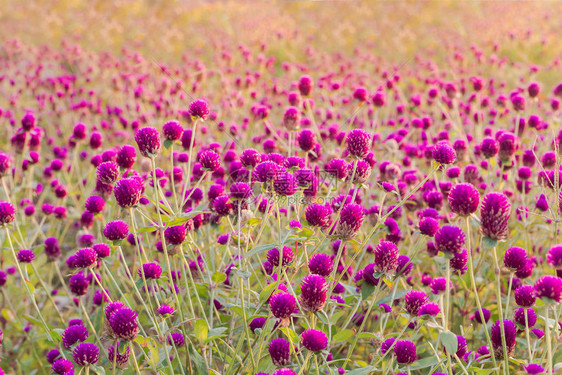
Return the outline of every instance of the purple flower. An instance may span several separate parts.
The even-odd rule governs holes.
[[[524,330],[526,326],[530,328],[536,324],[537,320],[537,316],[535,311],[531,308],[526,309],[524,308],[519,308],[514,311],[514,321]]]
[[[311,77],[307,75],[304,75],[299,79],[298,88],[302,96],[309,96],[314,85]]]
[[[197,119],[206,120],[209,114],[210,114],[210,110],[207,102],[203,100],[194,100],[189,106],[189,110],[188,112],[191,117]]]
[[[488,193],[485,197],[482,203],[481,212],[481,229],[483,234],[491,239],[502,240],[507,239],[508,221],[510,216],[511,204],[506,196],[501,193]]]
[[[187,228],[183,225],[179,225],[166,228],[164,232],[164,236],[167,244],[176,245],[180,245],[185,240],[187,232]]]
[[[514,294],[516,304],[521,307],[525,307],[526,308],[531,307],[535,304],[536,298],[535,294],[534,287],[530,285],[522,285],[517,288]]]
[[[508,356],[511,356],[513,353],[515,348],[517,329],[514,323],[510,320],[504,318],[503,323],[497,321],[492,325],[491,332],[491,339],[494,352],[496,359],[504,359],[502,334],[500,324],[504,325],[503,326],[505,333],[506,348]]]
[[[465,243],[465,235],[463,231],[458,226],[445,225],[438,230],[435,236],[435,244],[438,250],[444,253],[451,253],[455,254],[460,252]]]
[[[176,141],[180,139],[183,133],[183,128],[179,122],[175,121],[169,121],[164,124],[162,130],[164,137],[168,140],[172,141]]]
[[[280,367],[286,365],[290,360],[290,343],[286,339],[280,338],[272,340],[269,346],[268,350],[271,357],[272,361],[276,366]]]
[[[278,175],[273,181],[273,188],[275,192],[279,195],[284,196],[290,196],[294,195],[297,189],[298,185],[297,181],[293,175],[289,172],[285,172]]]
[[[76,343],[85,341],[88,338],[89,334],[88,330],[84,326],[80,325],[72,325],[65,329],[62,335],[62,344],[65,348],[69,349]]]
[[[395,244],[389,241],[381,241],[374,250],[374,259],[375,271],[387,274],[392,274],[395,272],[398,265],[398,259],[399,253],[398,249]]]
[[[60,358],[53,362],[51,369],[52,371],[53,372],[59,375],[66,375],[73,374],[74,372],[74,367],[72,361],[67,359],[61,358]]]
[[[433,149],[432,153],[432,157],[437,163],[445,165],[454,163],[456,159],[456,153],[453,147],[448,143],[443,141],[436,144]]]
[[[15,215],[16,213],[14,208],[12,204],[8,202],[2,201],[0,201],[0,226],[10,223],[15,219]]]
[[[185,345],[185,339],[182,333],[180,332],[175,332],[168,336],[167,341],[169,345],[173,345],[172,344],[179,348]]]
[[[131,347],[127,346],[124,353],[119,353],[119,344],[113,343],[108,347],[108,361],[111,367],[115,361],[115,363],[117,368],[124,369],[127,365],[129,360],[130,352],[130,348]]]
[[[320,351],[326,349],[328,345],[328,339],[325,333],[321,331],[313,329],[307,329],[302,333],[301,338],[301,344],[307,349],[314,352]]]
[[[347,137],[347,150],[351,156],[356,158],[361,159],[365,158],[369,152],[371,143],[371,137],[368,133],[361,129],[354,129],[350,131]]]
[[[252,332],[255,333],[255,330],[263,328],[267,320],[267,318],[263,317],[256,317],[258,318],[254,318],[249,324],[249,327]]]
[[[324,227],[328,224],[333,211],[329,205],[323,205],[318,203],[314,203],[306,208],[305,213],[305,217],[308,222],[311,226]]]
[[[445,292],[447,289],[447,282],[446,278],[440,277],[439,278],[435,278],[431,281],[430,286],[431,290],[433,294],[439,294]]]
[[[94,214],[99,213],[102,211],[105,205],[105,200],[101,197],[94,195],[87,198],[85,204],[85,209]]]
[[[297,137],[297,141],[301,150],[305,151],[306,152],[313,150],[316,144],[316,136],[314,132],[309,129],[304,129],[299,133]]]
[[[314,254],[310,259],[308,264],[309,270],[312,274],[315,274],[326,277],[330,275],[333,270],[333,263],[331,259],[328,255],[324,254]]]
[[[560,303],[562,300],[562,279],[558,277],[554,276],[547,275],[541,277],[535,282],[534,286],[535,294],[537,298],[545,299],[555,301],[553,302]]]
[[[404,308],[409,314],[413,316],[417,316],[420,308],[424,304],[425,304],[427,300],[427,296],[424,292],[412,290],[412,291],[407,292],[404,298],[405,303]]]
[[[527,254],[525,250],[519,247],[513,247],[507,248],[504,258],[504,265],[513,272],[525,266],[527,262]]]
[[[524,366],[524,367],[526,374],[534,375],[538,374],[542,374],[546,371],[541,365],[537,364],[530,364],[526,366]]]
[[[282,368],[275,371],[274,371],[272,375],[296,375],[296,374],[293,370],[286,368]],[[256,374],[256,375],[260,375],[261,373],[260,374]]]
[[[116,162],[110,161],[101,163],[96,170],[97,179],[101,182],[108,185],[112,185],[116,183],[120,176],[119,166]]]
[[[73,351],[73,359],[77,364],[82,366],[86,366],[90,364],[95,364],[99,360],[100,352],[99,348],[95,344],[91,343],[80,343]]]
[[[555,245],[548,251],[547,256],[547,262],[551,264],[555,269],[562,269],[562,244],[557,244],[559,245]]]
[[[130,341],[134,339],[137,335],[139,330],[138,323],[138,318],[137,313],[133,310],[129,308],[125,307],[121,307],[112,313],[109,318],[109,324],[116,338],[123,341]]]
[[[491,158],[498,154],[499,148],[499,144],[495,138],[489,137],[485,137],[487,138],[484,138],[481,144],[481,148],[480,149],[485,158]]]
[[[352,238],[356,235],[360,228],[363,222],[364,218],[364,209],[361,205],[355,204],[348,204],[341,209],[340,217],[337,225],[336,232],[343,240],[348,240]]]
[[[225,195],[223,195],[216,197],[213,201],[213,208],[216,213],[220,216],[226,216],[230,214],[232,210],[232,204],[229,197]]]
[[[144,272],[144,274],[145,279],[159,279],[162,273],[162,269],[160,265],[157,263],[154,262],[150,263],[145,263],[141,266],[143,268],[138,270],[138,274],[141,279]]]
[[[418,316],[437,316],[440,312],[441,311],[439,305],[435,303],[425,303],[419,308],[418,312]]]
[[[479,193],[477,189],[471,184],[466,183],[462,183],[454,186],[449,193],[448,197],[448,201],[452,212],[456,213],[460,216],[468,216],[477,211],[479,203]]]
[[[291,106],[286,109],[286,110],[283,117],[283,126],[289,130],[293,131],[298,129],[300,122],[300,113],[298,109],[292,106]]]
[[[157,129],[150,127],[143,127],[145,128],[138,129],[135,134],[135,140],[139,148],[140,153],[145,157],[152,157],[158,153],[161,147],[160,135]]]
[[[431,217],[425,217],[420,220],[418,225],[421,233],[430,237],[432,237],[436,234],[439,229],[439,221]]]
[[[417,351],[416,345],[412,342],[407,340],[402,340],[396,342],[394,346],[394,352],[396,359],[399,364],[410,364],[414,362],[417,358],[416,350]]]
[[[46,354],[46,358],[49,363],[52,364],[61,356],[60,351],[57,349],[52,349]]]
[[[304,311],[318,311],[322,309],[326,302],[329,285],[323,277],[315,274],[311,274],[304,277],[301,283],[301,300],[300,304]]]
[[[285,319],[289,318],[295,310],[296,305],[296,301],[295,297],[288,293],[281,292],[271,296],[269,303],[270,309],[272,313],[276,318]]]
[[[85,295],[87,292],[89,286],[89,282],[88,280],[84,275],[82,271],[80,271],[72,276],[69,281],[69,288],[71,292],[79,296],[81,295]]]
[[[216,153],[213,151],[204,151],[199,157],[199,162],[200,162],[203,169],[213,172],[218,170],[219,169],[221,165],[220,160],[220,156]]]
[[[16,255],[17,259],[20,263],[30,263],[35,259],[35,255],[33,251],[28,249],[23,249],[18,251],[17,256]]]
[[[96,251],[91,248],[78,249],[75,255],[74,262],[75,267],[80,268],[87,268],[92,266],[96,263],[97,259],[97,255]]]
[[[168,316],[173,314],[174,312],[174,308],[168,305],[162,304],[164,305],[160,305],[157,309],[157,312],[162,316]]]
[[[136,158],[136,150],[133,146],[129,145],[122,145],[117,153],[116,161],[119,166],[124,169],[129,169],[134,165]]]
[[[143,183],[141,179],[137,177],[132,177],[119,180],[115,185],[114,190],[114,195],[119,206],[123,208],[128,208],[136,206],[138,204],[143,192],[144,188]]]
[[[478,323],[482,324],[484,320],[484,322],[488,322],[491,316],[491,312],[487,309],[486,308],[482,308],[482,314],[484,318],[482,321],[482,319],[479,308],[478,310],[477,308],[474,314],[474,318]]]
[[[128,225],[124,222],[120,220],[114,220],[116,221],[111,221],[106,224],[104,228],[103,233],[106,238],[111,241],[115,241],[122,240],[126,238],[129,232]]]
[[[382,344],[381,345],[381,352],[384,356],[388,351],[391,347],[392,347],[396,340],[394,339],[396,338],[391,338],[384,340]]]
[[[282,250],[282,266],[286,266],[292,263],[294,259],[294,254],[291,248],[285,245]],[[268,261],[275,267],[279,267],[279,257],[280,259],[279,249],[273,248],[268,251],[267,256]]]
[[[462,251],[457,253],[454,253],[453,256],[450,260],[450,265],[452,269],[458,271],[461,275],[465,273],[467,271],[468,257],[468,253],[466,249],[462,249]]]
[[[232,199],[236,199],[241,200],[247,199],[252,195],[252,191],[249,185],[245,183],[241,182],[237,182],[237,183],[232,184],[230,188],[230,195]]]

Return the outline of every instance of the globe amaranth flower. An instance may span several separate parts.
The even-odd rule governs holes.
[[[138,323],[139,325],[137,313],[133,310],[126,307],[122,307],[113,312],[109,318],[109,324],[115,337],[120,340],[125,341],[130,341],[134,339],[137,335],[139,330]]]
[[[450,265],[452,269],[456,271],[461,275],[465,273],[467,271],[468,267],[467,268],[468,260],[468,253],[467,249],[462,249],[460,252],[456,253],[455,252],[450,260]]]
[[[80,268],[87,268],[92,266],[96,264],[97,258],[97,254],[95,250],[91,248],[84,248],[76,251],[75,255],[74,262],[75,267]]]
[[[439,229],[439,221],[431,217],[423,217],[419,222],[418,226],[421,233],[427,236],[432,237],[436,234]]]
[[[167,341],[169,345],[172,345],[172,341],[176,347],[183,347],[185,344],[185,339],[182,333],[180,332],[173,332],[169,337],[168,335]]]
[[[136,150],[133,146],[129,145],[124,145],[119,148],[117,153],[116,160],[117,164],[123,169],[127,169],[131,168],[134,164],[136,159]]]
[[[525,266],[527,262],[527,254],[526,250],[519,247],[514,246],[507,249],[504,258],[504,265],[513,272]]]
[[[123,208],[128,208],[136,206],[139,202],[141,198],[142,194],[144,190],[144,186],[142,180],[138,177],[130,177],[119,180],[115,185],[113,193],[119,206]]]
[[[499,151],[499,144],[495,138],[489,137],[485,137],[487,138],[484,138],[481,144],[480,150],[482,154],[486,158],[491,158],[495,156],[496,156]]]
[[[462,183],[454,186],[449,193],[448,198],[449,205],[452,211],[460,216],[468,216],[476,212],[478,208],[479,202],[479,193],[477,189],[471,184],[467,183]]]
[[[417,358],[417,350],[416,346],[413,342],[406,340],[400,340],[395,343],[394,348],[394,352],[396,359],[399,364],[410,364],[414,362]]]
[[[361,205],[355,204],[348,204],[341,209],[340,217],[336,228],[336,232],[339,237],[343,240],[348,240],[352,238],[356,235],[360,228],[363,222],[365,216],[364,213],[364,209]]]
[[[300,304],[304,311],[319,311],[322,309],[326,302],[329,285],[323,277],[315,274],[311,274],[304,277],[301,283],[301,299]]]
[[[139,277],[142,277],[144,272],[144,274],[145,279],[155,279],[153,280],[159,279],[162,273],[162,268],[158,263],[152,262],[150,263],[145,263],[142,265],[142,269],[139,269],[138,272]]]
[[[306,208],[305,213],[305,217],[308,222],[311,226],[321,227],[325,227],[329,223],[333,210],[328,204],[324,205],[317,203],[313,203]]]
[[[503,240],[507,238],[508,224],[511,208],[511,203],[505,194],[492,192],[486,195],[483,200],[481,210],[481,230],[484,235],[492,239]]]
[[[437,163],[445,165],[454,163],[456,159],[456,153],[454,149],[448,142],[443,141],[437,143],[433,148],[432,153],[432,157]]]
[[[89,337],[89,333],[85,326],[79,325],[72,325],[65,329],[62,335],[62,344],[65,348],[69,349],[76,343],[85,341]]]
[[[176,141],[180,139],[182,135],[184,130],[182,126],[179,122],[175,121],[168,121],[163,125],[162,132],[165,138],[170,141]]]
[[[304,129],[298,133],[297,140],[298,144],[302,151],[308,152],[314,149],[315,146],[317,141],[316,140],[316,136],[314,132],[312,130],[308,129]]]
[[[288,246],[284,246],[282,250],[282,266],[286,266],[292,263],[294,259],[294,254],[292,249]],[[268,251],[267,256],[268,261],[275,267],[279,266],[280,257],[279,248],[273,248]]]
[[[21,249],[23,250],[19,250],[16,256],[18,261],[21,263],[30,263],[35,259],[35,255],[33,251],[28,249]]]
[[[430,286],[431,290],[433,294],[439,294],[445,292],[447,289],[447,279],[443,277],[438,277],[440,278],[435,278],[431,281]]]
[[[279,369],[275,370],[272,375],[297,375],[294,371],[288,368],[283,368]],[[260,375],[261,373],[260,374],[256,374],[256,375]]]
[[[506,349],[508,357],[512,355],[514,351],[516,341],[517,329],[514,323],[510,320],[504,318],[503,323],[498,320],[492,325],[491,332],[491,340],[495,355],[496,359],[504,359],[501,326],[502,325],[505,332]]]
[[[450,253],[454,254],[460,252],[465,243],[465,234],[462,229],[456,226],[449,225],[445,225],[439,229],[435,235],[435,242],[436,248],[440,251],[444,253]]]
[[[59,350],[57,349],[51,349],[46,355],[47,362],[48,362],[51,364],[53,364],[61,355]]]
[[[284,172],[283,167],[274,162],[267,160],[260,163],[256,165],[252,173],[252,177],[255,181],[264,183],[268,183],[272,181],[280,174]]]
[[[168,316],[173,314],[174,312],[174,308],[171,306],[163,304],[164,305],[160,305],[156,310],[161,316]]]
[[[491,313],[488,309],[484,308],[483,307],[481,312],[480,309],[476,309],[475,313],[474,314],[474,321],[475,319],[477,323],[483,324],[483,322],[487,323],[489,320],[491,316]],[[482,315],[485,318],[483,319],[482,320]]]
[[[210,113],[209,105],[208,104],[205,100],[200,100],[200,99],[194,101],[190,103],[188,112],[191,117],[197,119],[206,120]]]
[[[167,244],[176,245],[180,245],[186,239],[187,229],[185,225],[178,225],[176,226],[172,226],[165,229],[164,234],[165,239]]]
[[[332,273],[333,269],[333,263],[329,255],[319,253],[312,256],[309,260],[308,265],[309,271],[313,274],[315,274],[326,277]]]
[[[300,111],[295,107],[291,106],[286,109],[286,110],[283,117],[283,126],[288,130],[292,131],[297,130],[300,124]]]
[[[278,174],[273,181],[273,188],[276,194],[283,196],[290,196],[294,195],[296,191],[298,186],[298,182],[292,174],[288,172],[283,172],[285,173]]]
[[[396,341],[396,339],[394,338],[391,338],[384,340],[381,345],[381,352],[384,356],[386,354],[391,347],[393,347],[393,346]]]
[[[418,316],[437,316],[440,312],[441,311],[439,305],[435,303],[425,303],[419,308],[418,312]]]
[[[301,344],[307,349],[314,352],[320,351],[326,349],[328,345],[328,339],[325,333],[321,331],[313,329],[307,329],[302,333],[301,338]]]
[[[279,367],[286,365],[290,360],[290,343],[286,339],[280,338],[272,340],[269,346],[268,350],[272,360],[273,364]]]
[[[0,226],[10,223],[14,221],[16,212],[15,209],[11,203],[3,201],[0,201]]]
[[[546,259],[548,263],[552,265],[555,269],[562,269],[562,244],[558,244],[551,247],[552,248],[548,251]]]
[[[92,248],[96,253],[98,258],[101,259],[108,257],[111,253],[111,249],[108,245],[103,243],[99,243],[92,246]]]
[[[536,324],[537,320],[537,315],[533,308],[519,308],[514,311],[514,321],[521,329],[525,329],[526,327],[531,328]]]
[[[302,96],[309,96],[314,85],[313,81],[311,77],[307,75],[304,75],[299,79],[298,86],[299,91]]]
[[[420,291],[413,290],[406,293],[404,297],[405,304],[404,305],[405,310],[412,316],[417,316],[420,308],[424,304],[425,304],[427,300],[427,296],[424,292]]]
[[[205,151],[199,155],[199,161],[201,164],[202,168],[208,171],[213,172],[217,171],[220,167],[221,166],[220,157],[218,154],[213,151],[208,150],[210,151]]]
[[[282,292],[275,294],[271,296],[269,303],[270,309],[272,313],[276,318],[285,319],[289,318],[293,313],[295,309],[296,305],[296,301],[295,297],[288,293]]]
[[[82,271],[81,271],[71,276],[71,277],[69,281],[69,288],[71,292],[78,296],[86,294],[89,286],[89,282],[88,280],[84,275]]]
[[[51,370],[52,372],[59,375],[64,375],[73,374],[74,370],[74,366],[72,361],[68,359],[63,358],[59,358],[52,363]]]
[[[348,177],[350,168],[350,164],[344,160],[340,159],[331,159],[324,167],[325,172],[339,180],[343,180],[344,178]]]
[[[518,306],[527,308],[532,307],[535,303],[536,299],[534,287],[531,285],[520,285],[516,290],[514,294],[515,301]]]
[[[541,277],[535,282],[534,287],[535,294],[537,298],[545,299],[548,301],[553,301],[559,304],[562,300],[562,278],[555,276],[546,275]]]
[[[232,184],[230,188],[230,195],[231,199],[242,200],[248,199],[252,194],[252,190],[250,186],[247,184],[243,182],[239,182]]]
[[[90,343],[79,343],[73,351],[73,359],[78,365],[85,366],[92,364],[96,364],[100,356],[100,351],[96,344]]]
[[[126,368],[129,360],[130,352],[130,348],[128,345],[123,353],[119,353],[119,343],[112,343],[108,348],[108,361],[111,367],[115,361],[116,367],[122,369]]]
[[[135,140],[139,148],[140,153],[145,157],[151,157],[157,154],[161,148],[161,144],[160,135],[157,129],[150,127],[143,127],[145,128],[138,129],[135,134]]]
[[[119,165],[115,162],[111,161],[107,161],[102,163],[97,167],[96,172],[97,179],[101,182],[108,185],[114,185],[120,177]]]
[[[115,220],[107,223],[104,228],[103,233],[106,238],[111,241],[116,241],[125,239],[129,233],[129,229],[127,224],[120,220]]]
[[[540,365],[538,364],[530,364],[526,366],[524,366],[525,373],[530,375],[543,374],[544,374],[546,370]]]
[[[263,317],[256,317],[258,318],[254,318],[249,324],[249,327],[253,334],[256,331],[254,330],[263,328],[267,320],[267,318]]]
[[[374,265],[375,271],[387,274],[394,274],[398,265],[399,250],[393,242],[387,241],[382,241],[374,248]]]
[[[347,142],[347,150],[350,155],[356,158],[361,159],[365,158],[369,152],[371,144],[371,137],[368,133],[361,129],[354,129],[348,133],[346,144]]]

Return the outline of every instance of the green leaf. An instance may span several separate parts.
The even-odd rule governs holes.
[[[212,277],[212,281],[218,284],[218,283],[222,283],[227,279],[227,275],[225,273],[219,272],[215,272]]]
[[[260,292],[259,299],[259,303],[262,304],[269,298],[274,291],[277,285],[275,284],[277,283],[272,283],[268,285]]]
[[[481,243],[484,250],[490,250],[496,247],[498,243],[498,241],[494,239],[492,239],[486,236],[485,235],[482,239]]]
[[[251,258],[253,256],[265,251],[267,251],[277,246],[277,244],[266,244],[258,246],[257,246],[247,253],[247,258]]]
[[[365,367],[364,367],[352,370],[348,372],[346,372],[346,375],[368,375],[374,372],[378,372],[381,370],[379,369],[378,369],[374,366],[367,366]]]
[[[90,369],[94,370],[95,372],[96,373],[100,375],[105,375],[105,369],[102,367],[98,365],[92,364],[90,364]]]
[[[410,367],[411,370],[417,370],[429,367],[436,365],[439,361],[437,357],[433,356],[431,356],[419,360],[413,363]]]
[[[165,141],[164,139],[163,145],[165,149],[169,149],[173,144],[173,141],[168,139],[166,139]]]
[[[261,223],[262,219],[263,218],[259,218],[255,217],[257,218],[252,218],[248,220],[247,224],[251,226],[254,226],[260,223]]]
[[[456,353],[458,349],[458,342],[457,338],[455,334],[449,331],[450,332],[440,332],[439,337],[440,341],[442,341],[444,346],[448,353]]]
[[[197,371],[194,372],[197,374],[208,375],[209,373],[202,356],[196,351],[192,345],[189,345],[189,350],[191,359]]]
[[[194,326],[194,332],[195,336],[198,340],[202,342],[203,341],[208,337],[209,328],[207,324],[204,320],[200,319],[198,320],[197,320]]]
[[[349,329],[344,330],[337,332],[332,338],[332,342],[339,342],[346,341],[350,338],[355,334],[353,330]]]
[[[383,303],[389,304],[391,302],[392,296],[391,294],[390,294],[386,296],[377,301],[376,304],[379,305]],[[394,296],[394,300],[400,299],[400,298],[404,297],[407,292],[406,290],[399,290],[395,292]]]
[[[31,294],[35,294],[35,288],[32,283],[28,280],[25,281],[25,282]]]
[[[375,334],[370,332],[363,332],[358,335],[359,340],[360,339],[364,339],[377,338],[379,337]]]
[[[137,233],[148,233],[153,232],[157,230],[157,227],[155,226],[148,226],[146,227],[142,227],[137,230]]]
[[[306,237],[306,238],[310,238],[314,233],[314,231],[310,228],[304,227],[306,228],[301,228],[303,229],[299,231],[299,236]]]
[[[281,328],[281,330],[290,340],[290,341],[294,343],[298,343],[299,341],[299,337],[297,333],[291,329],[287,327],[285,327]]]
[[[177,226],[184,224],[190,219],[186,217],[178,217],[180,218],[176,218],[166,223],[166,227],[170,227]]]
[[[361,295],[363,300],[365,300],[374,292],[375,286],[365,282],[364,281],[361,287]]]

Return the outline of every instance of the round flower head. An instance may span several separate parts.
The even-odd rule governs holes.
[[[14,221],[16,212],[12,204],[8,202],[2,201],[0,203],[0,226],[10,223]]]
[[[371,137],[368,133],[361,129],[354,129],[347,135],[347,150],[350,155],[356,158],[361,159],[365,158],[369,152],[371,143]]]
[[[356,235],[360,228],[363,222],[364,218],[364,210],[362,206],[357,204],[348,204],[341,209],[340,217],[336,229],[336,233],[344,240],[348,240],[352,238]]]
[[[446,142],[438,142],[434,147],[432,153],[432,157],[437,163],[445,165],[454,163],[456,159],[456,153],[454,149],[451,145]]]
[[[412,291],[407,292],[404,298],[405,303],[404,308],[409,314],[413,316],[417,316],[420,308],[424,304],[425,304],[427,300],[427,296],[424,292],[412,290]]]
[[[253,179],[258,182],[267,183],[273,181],[277,175],[281,174],[284,170],[281,166],[274,162],[268,160],[260,163],[256,165],[253,171],[252,176]]]
[[[521,307],[527,308],[531,307],[535,304],[536,298],[533,286],[529,285],[520,285],[516,290],[514,294],[516,304]]]
[[[309,270],[312,274],[314,274],[326,277],[330,275],[333,270],[333,263],[329,255],[323,254],[314,254],[310,259],[308,264]]]
[[[531,308],[526,309],[524,308],[519,308],[514,311],[514,320],[523,330],[526,327],[532,328],[536,324],[537,320],[537,316],[535,311]]]
[[[123,341],[130,341],[134,339],[137,335],[139,330],[138,323],[138,318],[137,313],[133,310],[126,307],[122,307],[112,313],[109,319],[109,324],[116,338]]]
[[[459,253],[454,253],[452,258],[450,260],[450,265],[452,269],[458,271],[458,273],[462,275],[463,274],[467,271],[468,257],[468,252],[466,249],[462,249]]]
[[[185,345],[185,339],[182,333],[180,332],[175,332],[168,336],[167,340],[169,345],[172,345],[172,341],[175,346],[179,348]]]
[[[545,299],[548,301],[553,301],[559,304],[562,300],[562,278],[555,276],[546,275],[541,277],[535,282],[534,286],[535,294],[537,298]]]
[[[381,241],[374,250],[374,259],[375,271],[387,274],[393,274],[396,270],[398,263],[399,251],[395,244],[389,241]]]
[[[111,161],[107,161],[102,163],[97,167],[96,172],[97,179],[101,182],[108,185],[113,185],[118,180],[120,176],[119,165],[115,162]]]
[[[418,311],[418,316],[437,316],[440,312],[441,311],[439,305],[435,303],[426,303],[421,306]]]
[[[329,285],[322,276],[313,274],[304,277],[301,283],[301,300],[300,304],[304,311],[318,311],[322,309],[326,302]]]
[[[160,265],[157,263],[154,262],[150,263],[145,263],[142,265],[142,269],[138,269],[138,274],[141,279],[144,272],[144,277],[147,279],[159,279],[162,273],[162,269]]]
[[[293,370],[286,368],[282,368],[275,371],[274,371],[272,375],[297,375]],[[258,375],[260,374],[255,374]]]
[[[292,263],[294,259],[294,254],[291,248],[285,245],[282,250],[282,266],[286,266]],[[279,267],[279,249],[273,248],[268,251],[267,256],[268,261],[275,267]]]
[[[484,198],[481,209],[481,229],[483,234],[491,239],[502,240],[507,238],[509,216],[510,217],[511,204],[508,198],[503,193],[489,193]]]
[[[74,366],[72,361],[67,359],[61,358],[59,358],[52,363],[51,370],[52,372],[59,375],[66,375],[73,374],[74,372]]]
[[[232,204],[229,197],[225,195],[223,195],[216,197],[213,201],[213,208],[216,213],[220,216],[226,216],[230,214],[232,210]]]
[[[143,185],[142,180],[136,177],[132,177],[119,180],[115,185],[114,190],[114,195],[119,206],[123,208],[128,208],[136,206],[139,202],[141,198],[144,189]]]
[[[530,375],[543,374],[544,374],[546,370],[540,365],[538,364],[530,364],[526,366],[524,366],[525,373]]]
[[[32,130],[35,126],[36,124],[36,120],[35,115],[31,112],[26,112],[21,121],[21,124],[24,131],[28,132]]]
[[[274,179],[273,184],[274,191],[279,195],[284,196],[290,196],[294,195],[297,189],[298,185],[297,181],[293,175],[289,172],[285,172],[280,174]]]
[[[436,234],[439,229],[439,221],[431,217],[425,217],[420,220],[418,225],[421,233],[430,237],[432,237]]]
[[[416,346],[413,342],[406,340],[402,340],[396,342],[394,346],[394,352],[396,359],[399,364],[410,364],[414,362],[417,358],[417,350]]]
[[[183,133],[183,128],[181,124],[176,121],[169,121],[164,124],[162,130],[164,137],[168,140],[172,141],[176,141],[180,139]]]
[[[7,175],[11,170],[13,162],[11,155],[1,152],[0,153],[0,177]]]
[[[95,364],[99,360],[100,352],[99,348],[95,344],[91,343],[80,343],[73,351],[73,359],[78,365],[82,366],[86,366],[91,364]]]
[[[497,321],[492,325],[491,332],[491,340],[495,355],[496,359],[504,359],[501,326],[502,323],[505,333],[506,348],[508,356],[510,356],[513,354],[515,347],[517,333],[517,329],[514,323],[510,320],[504,318],[503,323]]]
[[[46,358],[49,363],[52,364],[61,356],[60,351],[57,349],[52,349],[46,354]]]
[[[126,238],[129,232],[128,225],[124,222],[120,220],[114,220],[116,221],[111,221],[106,224],[104,228],[103,233],[106,238],[111,241],[115,241],[122,240]]]
[[[174,312],[174,308],[168,305],[161,305],[157,308],[157,312],[162,316],[168,316],[173,314]]]
[[[409,275],[411,272],[413,268],[413,263],[411,262],[409,257],[405,255],[399,255],[397,263],[396,271],[398,275],[405,276]]]
[[[180,245],[186,239],[187,229],[185,225],[178,225],[176,226],[172,226],[165,229],[164,234],[165,239],[167,244],[176,245]]]
[[[477,322],[481,324],[484,322],[488,322],[491,316],[491,312],[487,309],[486,308],[482,308],[482,314],[481,314],[479,309],[476,309],[475,313],[474,314],[474,318]],[[484,319],[483,320],[481,315],[483,315]]]
[[[220,167],[220,156],[216,153],[213,151],[205,151],[200,155],[199,160],[203,169],[213,172],[218,170]]]
[[[78,268],[87,268],[92,266],[96,263],[97,259],[97,255],[96,251],[91,248],[78,249],[75,255],[74,261],[74,265]]]
[[[301,344],[307,349],[314,352],[320,351],[326,349],[328,345],[328,339],[325,333],[321,331],[313,329],[307,329],[302,333],[301,338]]]
[[[112,301],[105,306],[104,312],[106,320],[109,320],[112,314],[118,310],[125,307],[124,303],[120,301]]]
[[[298,88],[302,96],[309,96],[311,92],[313,85],[314,85],[311,77],[307,75],[303,75],[299,80],[298,84]]]
[[[548,251],[547,256],[547,262],[552,265],[555,269],[562,269],[562,244],[557,244],[559,245],[555,245]]]
[[[136,150],[133,146],[129,145],[123,145],[117,153],[116,161],[118,165],[122,168],[127,169],[131,168],[134,164],[136,159]]]
[[[438,277],[440,278],[435,278],[431,281],[430,286],[431,290],[433,294],[439,294],[445,292],[447,289],[447,279],[442,277]]]
[[[240,161],[242,164],[242,166],[248,169],[252,169],[258,164],[262,161],[262,159],[261,154],[254,149],[245,149],[240,155]]]
[[[396,340],[395,338],[391,338],[384,340],[381,345],[381,352],[384,356],[388,351],[394,344]]]
[[[135,140],[139,148],[140,153],[145,157],[152,157],[156,155],[159,151],[161,147],[160,135],[157,129],[150,127],[143,127],[145,128],[138,129],[135,134]]]
[[[504,265],[513,272],[525,266],[527,262],[527,254],[525,250],[519,247],[513,247],[507,248],[504,258]]]
[[[100,213],[103,209],[105,205],[105,201],[102,197],[95,195],[94,195],[87,198],[85,204],[85,209],[94,214]]]
[[[112,343],[108,348],[108,358],[110,366],[115,362],[117,368],[123,369],[126,368],[129,360],[130,352],[130,348],[131,347],[127,346],[124,353],[119,353],[119,344]]]
[[[209,107],[207,102],[203,100],[194,100],[189,106],[189,115],[193,118],[197,119],[206,120],[208,116],[210,113]]]
[[[269,346],[268,350],[270,354],[273,364],[279,367],[286,365],[290,360],[290,343],[286,339],[280,338],[272,340]]]
[[[324,227],[328,224],[333,211],[329,205],[323,205],[318,203],[314,203],[306,208],[305,213],[305,217],[308,222],[311,226]]]
[[[230,188],[230,196],[232,199],[236,199],[241,200],[248,199],[252,194],[252,190],[249,185],[243,182],[239,182],[232,184]]]
[[[84,326],[80,325],[72,325],[65,329],[62,335],[62,344],[65,348],[70,349],[74,344],[85,341],[88,338],[89,334],[88,330]]]
[[[344,160],[340,159],[331,159],[324,167],[325,172],[339,180],[346,178],[349,174],[350,164]]]
[[[263,317],[256,317],[258,318],[254,318],[249,324],[249,327],[252,332],[255,333],[255,330],[263,328],[267,320],[267,318]]]
[[[81,295],[85,295],[87,293],[89,285],[89,281],[88,280],[84,275],[82,271],[80,271],[72,276],[69,281],[69,288],[71,292],[79,296]]]
[[[452,211],[460,216],[468,216],[477,211],[479,203],[479,193],[477,189],[471,184],[466,183],[462,183],[454,186],[449,193],[448,198],[449,205]]]
[[[500,160],[504,163],[509,162],[511,158],[514,154],[517,148],[517,137],[513,134],[509,132],[504,132],[498,137],[499,149],[498,156]]]
[[[293,131],[298,129],[300,122],[300,114],[299,110],[295,107],[292,107],[292,106],[287,108],[284,114],[283,119],[283,126],[287,129]]]
[[[298,144],[301,149],[302,150],[306,152],[313,150],[316,144],[316,136],[314,132],[312,130],[308,129],[304,129],[298,134],[297,139]]]
[[[35,255],[33,251],[28,249],[21,249],[17,254],[17,260],[21,263],[30,263],[35,259]]]
[[[495,138],[489,137],[485,137],[482,142],[480,149],[485,158],[491,158],[498,154],[499,148],[499,144]]]
[[[450,253],[454,254],[460,252],[465,243],[465,235],[461,228],[455,226],[449,225],[445,225],[439,229],[435,235],[435,242],[436,248],[440,251],[444,253]]]
[[[271,296],[269,303],[270,309],[272,313],[276,318],[285,319],[289,318],[295,310],[296,305],[296,301],[295,297],[288,293],[281,292]]]
[[[101,259],[108,257],[111,253],[111,249],[108,245],[103,243],[99,243],[92,246],[92,248],[96,253],[98,258]]]

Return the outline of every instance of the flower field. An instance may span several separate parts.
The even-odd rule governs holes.
[[[0,374],[219,374],[224,375],[553,374],[562,372],[562,47],[559,3],[303,1],[254,3],[235,1],[53,1],[19,2],[0,0],[0,170]]]

